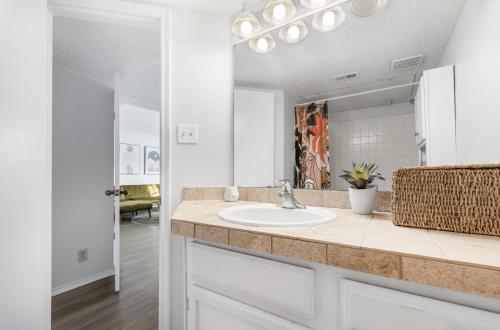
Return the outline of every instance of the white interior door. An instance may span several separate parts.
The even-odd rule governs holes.
[[[114,261],[115,283],[115,292],[120,291],[120,128],[120,78],[119,74],[115,74],[114,95],[114,171],[114,236],[114,242],[113,246],[114,250],[113,257]]]
[[[62,67],[55,66],[53,78],[53,145],[52,218],[53,270],[52,274],[53,286],[56,292],[63,292],[86,278],[101,278],[111,276],[114,270],[113,263],[113,217],[114,187],[113,174],[114,170],[113,111],[114,103],[112,90],[109,86]],[[104,195],[109,189],[109,196]]]
[[[234,184],[240,186],[273,186],[275,182],[274,177],[274,128],[275,106],[275,95],[270,92],[242,89],[234,89]]]

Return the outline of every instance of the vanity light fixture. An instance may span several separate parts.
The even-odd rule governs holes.
[[[262,36],[259,36],[251,40],[250,39],[249,45],[251,49],[258,53],[267,53],[273,49],[275,48],[276,44],[271,34],[266,34]]]
[[[247,38],[258,33],[261,29],[261,25],[259,21],[256,16],[252,13],[248,11],[244,11],[239,15],[237,16],[232,25],[232,30],[234,34],[240,36],[238,37]]]
[[[307,8],[312,9],[316,9],[324,6],[330,3],[332,1],[330,0],[300,0],[301,5]]]
[[[351,13],[356,16],[363,17],[367,17],[375,14],[379,12],[384,8],[387,3],[387,0],[355,0],[351,7]]]
[[[303,21],[296,21],[291,24],[284,27],[280,29],[279,34],[280,39],[289,44],[295,43],[303,39],[308,33],[308,29],[306,25]]]
[[[285,22],[291,18],[296,14],[296,8],[294,4],[291,0],[268,0],[264,8],[263,13],[263,17],[265,20],[267,22],[274,25],[281,24]]]
[[[344,21],[346,16],[344,10],[339,7],[335,7],[318,13],[315,15],[312,21],[312,25],[316,30],[324,32],[331,31],[338,27]]]

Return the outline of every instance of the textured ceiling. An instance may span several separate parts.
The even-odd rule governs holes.
[[[235,80],[238,84],[259,85],[285,89],[289,93],[298,97],[301,102],[363,91],[414,81],[420,74],[421,70],[431,68],[437,65],[454,27],[463,6],[464,0],[391,0],[382,13],[368,18],[353,17],[349,12],[349,3],[343,6],[347,14],[345,22],[335,31],[323,33],[312,30],[309,19],[306,23],[309,27],[310,33],[301,43],[293,45],[286,45],[274,34],[277,46],[270,54],[258,54],[250,50],[246,42],[235,48]],[[397,102],[409,99],[414,88],[405,88],[383,93],[373,94],[335,102],[340,109],[344,109],[383,104],[390,100]],[[396,73],[390,71],[391,60],[421,53],[425,53],[424,63],[420,68]],[[351,81],[336,82],[332,76],[359,70],[359,77]]]
[[[262,3],[266,0],[123,0],[125,1],[167,6],[173,8],[203,12],[226,16],[231,16],[240,11],[244,2],[248,7],[252,7],[258,4]]]
[[[158,64],[160,60],[160,37],[158,29],[147,28],[91,21],[80,20],[68,18],[55,17],[54,22],[53,51],[54,63],[113,83],[115,72],[119,73],[123,76],[143,70]]]

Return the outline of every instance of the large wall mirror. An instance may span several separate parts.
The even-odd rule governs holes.
[[[455,159],[455,143],[453,67],[443,61],[442,57],[464,3],[460,0],[400,0],[396,1],[367,1],[386,5],[379,8],[355,7],[356,1],[324,1],[324,11],[307,8],[304,1],[292,1],[296,8],[296,16],[304,17],[285,25],[265,23],[260,7],[250,8],[266,33],[235,39],[234,56],[234,120],[235,184],[243,186],[274,186],[277,179],[287,178],[293,181],[296,188],[347,190],[348,184],[339,177],[344,169],[349,170],[354,163],[375,163],[386,181],[378,181],[379,191],[390,191],[392,172],[401,167],[425,165],[452,164]],[[241,32],[252,27],[240,25]]]

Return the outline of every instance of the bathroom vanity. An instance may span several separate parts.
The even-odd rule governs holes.
[[[390,213],[377,212],[372,216],[354,215],[349,208],[325,208],[336,213],[337,218],[331,222],[314,226],[296,227],[260,227],[240,225],[221,220],[217,214],[228,207],[272,202],[273,189],[242,189],[243,202],[229,203],[214,199],[222,193],[216,188],[196,188],[184,193],[185,199],[172,217],[172,233],[185,237],[186,310],[188,329],[206,330],[219,329],[354,329],[358,330],[403,329],[500,329],[500,256],[494,251],[500,251],[500,237],[471,235],[398,227],[392,224]],[[307,196],[308,204],[331,206],[332,201],[320,191],[299,191],[302,197]]]

